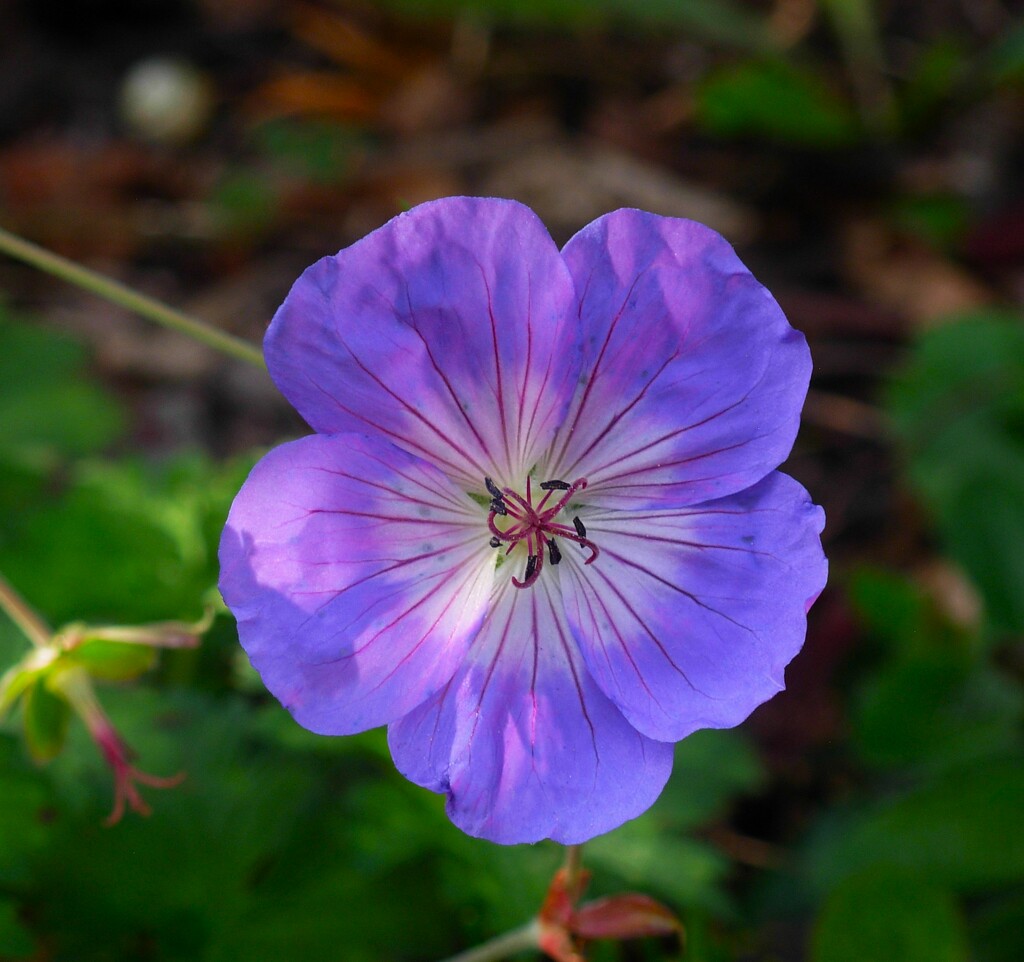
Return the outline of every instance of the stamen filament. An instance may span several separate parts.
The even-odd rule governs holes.
[[[555,535],[572,541],[591,552],[583,563],[589,565],[599,556],[599,549],[586,535],[586,528],[577,516],[572,519],[573,529],[555,520],[556,516],[569,504],[575,494],[587,487],[587,479],[580,478],[571,483],[558,480],[541,482],[539,488],[545,492],[537,506],[532,503],[531,478],[526,478],[526,498],[510,488],[499,489],[489,476],[484,483],[492,498],[488,520],[488,528],[492,535],[489,544],[495,548],[508,544],[505,555],[509,555],[519,543],[525,542],[527,560],[523,580],[513,576],[512,583],[519,588],[529,587],[538,579],[545,563],[545,547],[551,566],[558,565],[563,558],[555,539]],[[514,522],[504,530],[497,526],[496,518],[500,516],[509,518]],[[558,500],[552,505],[548,504],[552,492],[561,492]]]
[[[520,505],[523,509],[529,513],[533,513],[535,510],[531,504],[511,489],[506,489],[502,494],[506,497],[511,498]]]
[[[571,529],[559,524],[548,525],[547,530],[551,533],[570,540],[591,551],[591,556],[584,561],[585,564],[590,564],[596,559],[600,552],[596,544],[588,538],[582,537],[577,534],[573,533]]]
[[[584,490],[587,486],[587,481],[584,477],[576,481],[565,491],[563,495],[554,507],[548,509],[549,512],[556,513],[562,510],[570,501],[577,492]]]

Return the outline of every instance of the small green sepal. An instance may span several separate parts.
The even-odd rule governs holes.
[[[156,650],[148,645],[127,643],[97,639],[91,639],[84,642],[65,655],[62,660],[82,667],[95,679],[102,681],[119,682],[131,681],[143,674],[153,666],[156,660]]]
[[[24,731],[29,752],[35,762],[42,764],[52,760],[62,749],[66,739],[71,712],[70,706],[64,698],[50,690],[44,679],[38,678],[26,689],[22,702]]]

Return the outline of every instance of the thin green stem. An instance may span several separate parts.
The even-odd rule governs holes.
[[[14,258],[135,312],[149,320],[184,334],[230,356],[261,367],[266,366],[262,352],[257,345],[228,334],[132,289],[121,283],[75,263],[0,228],[0,251]]]
[[[540,931],[538,921],[534,919],[526,925],[497,937],[449,958],[443,962],[492,962],[529,949],[537,949]]]
[[[0,607],[21,630],[34,645],[41,647],[49,644],[53,634],[52,630],[46,623],[29,605],[6,579],[0,573]]]
[[[873,0],[822,0],[822,6],[831,18],[840,43],[853,91],[859,103],[860,112],[866,125],[876,134],[886,134],[892,126],[893,94],[887,78],[884,50],[880,41],[878,21]]]

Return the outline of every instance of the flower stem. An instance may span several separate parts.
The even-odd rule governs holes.
[[[132,289],[121,283],[75,263],[0,228],[0,251],[14,258],[135,312],[149,320],[182,333],[230,356],[261,367],[265,366],[262,350],[256,345],[228,334]]]
[[[449,958],[443,962],[492,962],[529,949],[537,949],[540,930],[538,922],[535,918],[520,928],[513,930]]]
[[[579,884],[582,867],[582,844],[567,845],[564,865],[566,890],[570,893],[576,893],[576,889]]]
[[[41,647],[48,645],[54,633],[46,623],[28,604],[5,578],[0,573],[0,607],[21,630],[34,645]]]

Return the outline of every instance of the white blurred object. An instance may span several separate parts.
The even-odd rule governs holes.
[[[162,143],[179,144],[194,140],[206,127],[213,111],[213,95],[210,82],[200,70],[186,61],[167,57],[153,57],[138,62],[127,73],[122,84],[120,102],[122,118],[135,133],[148,140]]]

